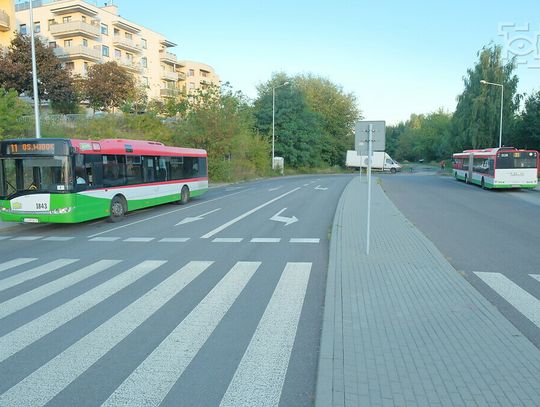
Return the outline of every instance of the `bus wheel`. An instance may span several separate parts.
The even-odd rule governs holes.
[[[393,175],[394,174],[396,173],[396,169],[395,168],[391,168],[390,171]]]
[[[120,196],[115,196],[111,201],[109,221],[112,222],[117,222],[121,220],[125,215],[126,213],[126,209],[125,200]]]
[[[481,183],[481,187],[482,189],[486,189],[484,179],[482,176]]]
[[[190,192],[188,187],[187,186],[183,186],[181,192],[181,198],[179,203],[183,205],[187,204],[190,198]]]

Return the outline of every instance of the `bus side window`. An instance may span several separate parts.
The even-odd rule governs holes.
[[[155,180],[155,174],[154,157],[146,157],[148,156],[144,157],[144,181],[148,183],[149,182],[154,182]]]
[[[199,165],[199,172],[198,176],[201,177],[206,177],[207,175],[207,171],[206,158],[200,158],[198,159]]]
[[[84,155],[84,165],[86,172],[87,176],[87,180],[91,188],[99,188],[103,186],[103,171],[102,156],[95,154]]]

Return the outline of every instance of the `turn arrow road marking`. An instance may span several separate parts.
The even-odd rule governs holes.
[[[285,223],[285,226],[287,226],[298,221],[298,220],[295,216],[289,217],[279,216],[288,208],[285,208],[280,211],[270,218],[270,220]]]
[[[220,210],[222,208],[218,208],[214,210],[213,210],[198,216],[194,217],[187,217],[175,225],[176,226],[193,222],[204,219],[204,217],[210,214]]]
[[[321,185],[316,186],[314,189],[317,190],[326,190],[329,188],[325,187],[321,187]]]

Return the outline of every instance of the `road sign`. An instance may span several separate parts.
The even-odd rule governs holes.
[[[372,125],[372,151],[385,151],[385,121],[361,121],[356,123],[355,130],[355,149],[359,155],[366,155],[367,151],[369,125]]]

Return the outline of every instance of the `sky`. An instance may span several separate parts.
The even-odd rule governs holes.
[[[347,93],[354,93],[365,120],[385,120],[388,125],[407,120],[412,113],[430,113],[440,108],[454,112],[457,97],[463,90],[463,77],[477,60],[477,51],[492,42],[503,46],[503,51],[518,54],[519,92],[540,91],[540,5],[537,0],[446,0],[373,1],[361,0],[287,0],[208,0],[204,1],[138,0],[114,0],[122,16],[163,34],[179,45],[173,50],[179,58],[203,62],[213,66],[223,83],[227,82],[251,98],[257,98],[257,85],[268,81],[277,71],[292,75],[309,73],[326,78],[339,85]]]

